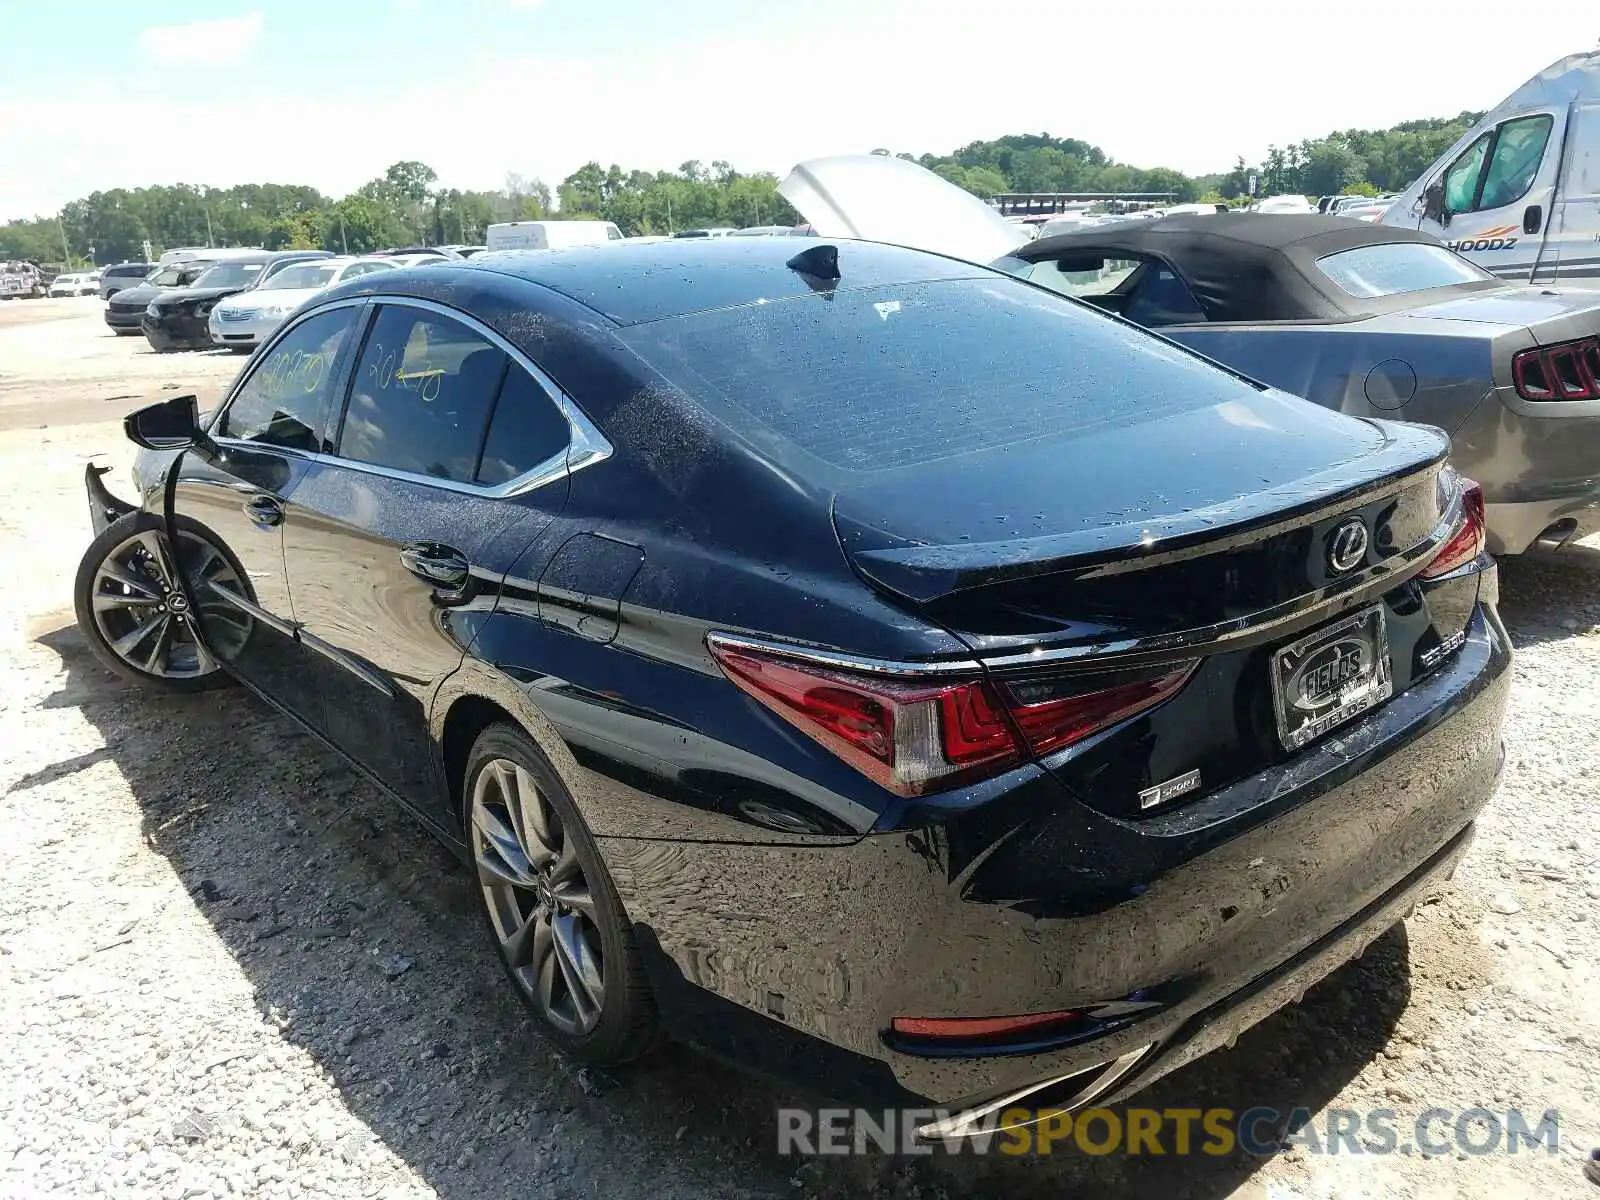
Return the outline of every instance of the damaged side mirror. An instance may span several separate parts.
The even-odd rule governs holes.
[[[213,449],[213,443],[201,427],[199,419],[197,397],[191,393],[144,407],[128,415],[124,421],[125,435],[141,448],[156,450]]]
[[[1438,223],[1442,226],[1448,226],[1452,214],[1444,202],[1444,186],[1442,180],[1437,180],[1426,187],[1422,193],[1423,207],[1423,216]]]

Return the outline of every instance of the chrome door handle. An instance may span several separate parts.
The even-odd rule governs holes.
[[[400,552],[401,561],[408,571],[429,584],[446,589],[459,589],[468,581],[471,566],[465,556],[453,548],[432,543],[415,543],[405,546]]]
[[[243,510],[255,524],[266,527],[275,526],[282,522],[284,515],[283,507],[280,501],[270,495],[257,495],[244,503]]]

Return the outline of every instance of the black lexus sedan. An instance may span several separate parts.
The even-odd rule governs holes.
[[[262,285],[280,270],[294,263],[332,257],[332,252],[324,250],[295,250],[270,252],[218,262],[188,285],[161,293],[149,302],[140,321],[140,327],[152,348],[161,352],[183,349],[209,349],[212,345],[208,321],[212,309],[219,300]]]
[[[206,421],[188,396],[135,412],[126,426],[159,464],[138,507],[116,500],[88,468],[96,535],[75,582],[77,615],[99,658],[122,676],[171,693],[242,681],[344,755],[468,863],[509,979],[553,1042],[586,1062],[619,1063],[664,1033],[851,1101],[939,1107],[926,1136],[960,1133],[1002,1106],[1109,1102],[1224,1043],[1365,947],[1456,866],[1499,776],[1510,661],[1477,487],[1446,466],[1447,438],[1427,427],[1348,417],[1249,381],[1087,306],[986,268],[880,244],[755,238],[690,240],[507,254],[365,277],[322,294],[277,330]]]

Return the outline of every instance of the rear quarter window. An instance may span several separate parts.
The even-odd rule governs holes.
[[[645,363],[714,416],[776,459],[823,472],[872,473],[1140,422],[1236,400],[1253,386],[1169,344],[1013,278],[998,275],[848,291],[670,318],[621,330],[618,335]]]
[[[1496,278],[1443,246],[1424,243],[1393,242],[1354,248],[1323,257],[1317,261],[1317,268],[1347,295],[1359,298],[1379,298],[1492,279]]]

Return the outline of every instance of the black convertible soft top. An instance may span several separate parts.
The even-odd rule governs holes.
[[[1221,322],[1353,319],[1387,311],[1414,301],[1414,297],[1358,298],[1341,291],[1316,265],[1318,259],[1354,247],[1395,242],[1443,245],[1436,237],[1422,231],[1370,224],[1347,218],[1300,214],[1219,213],[1186,215],[1115,223],[1042,239],[1019,247],[1014,256],[1028,262],[1047,260],[1072,251],[1125,251],[1166,261],[1185,282],[1209,320]],[[1501,283],[1485,273],[1485,282]]]

